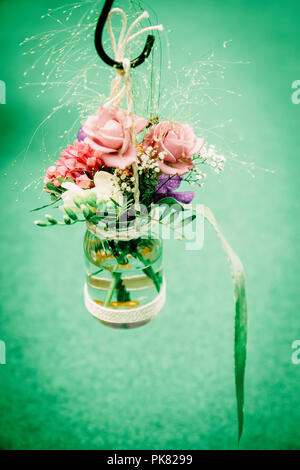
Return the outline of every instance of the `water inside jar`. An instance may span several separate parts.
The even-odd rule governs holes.
[[[163,276],[162,267],[162,246],[159,237],[149,237],[126,241],[108,240],[101,240],[87,231],[84,243],[86,263],[86,279],[89,297],[99,305],[117,310],[128,310],[148,304],[157,297],[161,289]],[[109,326],[121,328],[131,328],[147,323],[148,321],[138,322],[132,324],[103,322]]]

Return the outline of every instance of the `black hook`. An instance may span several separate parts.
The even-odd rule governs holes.
[[[113,0],[106,0],[98,21],[97,26],[95,32],[95,46],[98,54],[103,61],[110,66],[114,67],[118,69],[123,69],[123,64],[110,58],[106,53],[103,48],[102,41],[102,37],[104,26],[113,3]],[[155,39],[153,35],[148,35],[147,37],[145,46],[142,53],[137,57],[134,60],[130,61],[130,67],[134,68],[143,63],[150,53],[152,49]]]

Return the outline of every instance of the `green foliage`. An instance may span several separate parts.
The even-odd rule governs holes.
[[[68,218],[65,214],[63,218],[65,224],[68,225],[72,224],[71,223],[71,219],[69,218]]]
[[[54,200],[51,202],[40,207],[30,210],[30,212],[33,212],[41,210],[48,207],[52,206],[57,202],[59,201],[59,198],[55,197],[57,196],[52,195],[50,195],[54,197]]]
[[[121,206],[119,203],[112,198],[109,199],[113,202],[113,203],[116,208],[120,208]]]
[[[194,215],[189,216],[186,218],[181,220],[175,227],[175,229],[179,227],[183,228],[185,226],[191,223],[196,218],[196,214],[192,214]]]
[[[36,220],[38,221],[34,221],[35,225],[42,227],[43,227],[50,225],[44,222],[40,221]]]
[[[49,191],[60,197],[61,193],[65,191],[64,188],[59,187],[59,188],[54,185],[53,183],[49,182],[45,184],[47,185],[46,186]]]
[[[85,205],[81,205],[81,207],[80,207],[82,211],[83,215],[84,216],[86,220],[88,220],[95,214],[88,208],[89,207]]]
[[[57,179],[58,181],[61,185],[66,182],[76,183],[75,182],[72,178],[69,177],[67,178],[62,177],[58,177]],[[62,189],[64,189],[63,187]]]
[[[96,208],[98,207],[97,200],[97,195],[95,193],[91,192],[89,192],[85,197],[85,202],[90,206]]]
[[[80,209],[82,204],[83,204],[84,200],[83,199],[79,194],[75,194],[73,197],[73,201],[76,206]]]
[[[120,302],[126,302],[131,300],[130,294],[126,288],[122,280],[121,276],[120,276],[117,283],[116,287],[117,295],[117,301]]]
[[[46,213],[45,217],[48,221],[50,224],[55,225],[58,223],[56,219],[54,219],[51,215],[47,214]]]
[[[173,227],[175,222],[179,215],[180,214],[176,211],[174,212],[171,213],[171,214],[168,222],[171,227]]]
[[[148,208],[153,202],[153,197],[159,174],[153,170],[149,169],[149,172],[143,172],[139,174],[139,179],[140,199],[140,203],[146,207]]]
[[[64,206],[64,210],[69,217],[73,220],[77,220],[78,218],[78,217],[74,211],[69,207]]]

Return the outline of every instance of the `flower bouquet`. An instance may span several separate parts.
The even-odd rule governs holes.
[[[87,225],[84,243],[87,271],[86,302],[88,310],[100,320],[111,326],[125,328],[140,326],[154,317],[163,305],[165,292],[162,270],[162,245],[160,237],[152,228],[156,224],[168,225],[180,236],[178,228],[192,222],[194,217],[183,218],[175,224],[175,217],[179,218],[177,206],[182,209],[193,200],[195,193],[191,191],[180,192],[176,191],[184,180],[200,183],[207,175],[199,169],[200,165],[209,165],[217,172],[222,171],[225,158],[217,154],[211,146],[208,151],[204,145],[204,138],[197,138],[190,125],[168,121],[153,123],[117,107],[100,105],[95,115],[89,116],[82,126],[74,143],[61,152],[61,158],[46,170],[45,189],[65,214],[63,222],[59,222],[51,216],[46,216],[48,222],[35,221],[41,226],[58,224],[71,225],[84,220]],[[166,206],[163,215],[159,210],[159,206]],[[133,141],[132,132],[141,138]]]
[[[146,31],[162,29],[161,25],[145,28],[130,36],[132,30],[147,14],[143,13],[129,28],[126,34],[126,14],[120,9],[107,10],[103,9],[96,31],[96,45],[100,22],[103,28],[106,17],[115,55],[115,62],[107,57],[101,46],[97,48],[98,53],[108,63],[116,67],[116,75],[111,84],[111,93],[106,102],[98,105],[94,114],[86,117],[74,142],[62,151],[59,159],[45,171],[44,188],[51,198],[49,205],[58,206],[63,214],[60,220],[50,215],[45,215],[45,221],[35,221],[37,226],[72,225],[81,222],[85,223],[84,250],[86,266],[85,305],[92,315],[106,325],[117,328],[134,328],[145,324],[155,317],[164,304],[166,295],[162,259],[163,246],[159,228],[167,228],[176,238],[183,239],[185,227],[192,225],[197,216],[209,221],[219,237],[228,257],[234,285],[235,301],[235,371],[240,437],[243,423],[244,377],[246,350],[247,314],[244,277],[242,264],[223,236],[211,211],[207,207],[192,204],[195,193],[191,191],[179,191],[181,185],[186,182],[201,187],[206,178],[206,167],[216,174],[224,170],[225,158],[217,153],[213,145],[208,145],[201,136],[196,135],[192,127],[184,122],[160,121],[158,117],[138,116],[133,112],[134,104],[131,81],[131,69],[138,65],[138,58],[131,62],[125,56],[126,47],[129,41]],[[111,26],[111,15],[120,12],[123,20],[121,35],[117,45]],[[151,52],[145,49],[142,60]],[[125,98],[127,106],[120,106]],[[146,46],[150,44],[149,35]]]

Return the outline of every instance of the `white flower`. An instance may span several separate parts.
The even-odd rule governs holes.
[[[88,201],[88,197],[91,193],[95,193],[97,197],[97,202],[98,206],[102,201],[105,201],[112,205],[111,197],[122,206],[123,200],[122,193],[119,186],[117,177],[105,171],[99,171],[94,176],[94,181],[95,187],[91,189],[83,189],[74,183],[66,182],[62,184],[62,188],[68,189],[62,195],[63,205],[59,207],[63,212],[65,207],[69,208],[78,213],[82,211],[75,205],[74,198],[78,197],[78,196],[82,198],[82,202]]]
[[[123,200],[123,196],[118,183],[118,179],[113,175],[107,172],[103,171],[98,171],[94,176],[94,181],[95,187],[90,190],[96,194],[98,200],[98,204],[103,201],[109,202],[111,198],[117,202],[122,206]]]
[[[91,190],[84,190],[74,183],[68,182],[66,182],[62,184],[63,189],[64,188],[68,190],[63,193],[62,194],[63,206],[59,206],[61,210],[64,210],[64,206],[70,208],[75,212],[80,212],[80,209],[75,205],[74,200],[74,196],[84,196]]]

